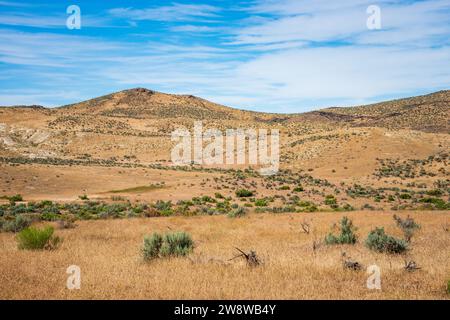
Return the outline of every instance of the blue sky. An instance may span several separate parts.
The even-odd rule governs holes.
[[[275,112],[302,112],[328,106],[342,106],[363,104],[387,99],[417,95],[450,88],[450,0],[399,1],[393,0],[347,0],[341,1],[323,0],[183,1],[115,1],[36,1],[0,0],[0,105],[33,104],[56,106],[76,102],[132,87],[143,87],[164,92],[193,94],[225,105],[252,110]],[[71,5],[78,5],[81,10],[81,30],[68,30],[66,8]],[[369,30],[366,25],[369,15],[366,11],[368,6],[376,4],[381,10],[381,30]]]

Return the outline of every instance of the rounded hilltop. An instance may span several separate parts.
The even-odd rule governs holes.
[[[153,94],[158,92],[150,89],[149,89],[141,87],[136,87],[138,88],[127,89],[119,92],[129,93],[131,94],[136,93],[140,93]]]

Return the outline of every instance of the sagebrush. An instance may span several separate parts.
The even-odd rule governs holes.
[[[340,224],[340,234],[336,236],[335,234],[329,233],[325,238],[325,243],[328,244],[354,244],[357,242],[356,227],[354,227],[352,221],[347,217],[343,217]]]
[[[146,261],[162,257],[181,256],[185,256],[189,254],[193,251],[194,245],[193,241],[191,237],[188,233],[182,232],[174,232],[163,235],[158,233],[154,233],[151,235],[144,238],[144,244],[142,250],[143,257]]]
[[[405,252],[408,248],[408,244],[406,240],[396,238],[385,233],[384,228],[376,228],[370,232],[367,238],[365,243],[368,248],[375,251],[393,254],[399,254]]]

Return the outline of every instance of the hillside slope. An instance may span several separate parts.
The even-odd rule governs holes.
[[[234,109],[188,95],[174,95],[138,88],[119,92],[82,102],[57,108],[28,107],[0,108],[0,150],[3,157],[52,158],[83,159],[87,158],[132,160],[144,163],[155,162],[170,162],[170,151],[173,145],[170,139],[171,132],[181,126],[191,128],[195,120],[202,120],[204,128],[256,128],[279,129],[281,134],[281,163],[286,166],[326,168],[340,162],[353,163],[362,169],[374,167],[376,158],[384,153],[390,157],[425,157],[443,150],[449,144],[450,104],[450,90],[424,96],[385,102],[366,106],[346,108],[332,108],[301,114],[268,114]]]
[[[111,117],[143,119],[158,118],[164,119],[171,118],[187,118],[199,120],[243,120],[254,119],[259,113],[234,109],[217,104],[191,95],[181,95],[167,94],[143,88],[137,88],[126,90],[78,103],[54,109],[59,113],[84,113],[88,112],[93,114]]]
[[[354,126],[365,126],[369,127],[374,126],[395,129],[410,129],[431,132],[439,132],[450,133],[450,91],[446,90],[427,95],[384,102],[363,106],[340,108],[330,108],[314,112],[312,113],[336,122],[340,122],[347,123]]]

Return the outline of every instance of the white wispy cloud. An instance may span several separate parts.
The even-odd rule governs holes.
[[[3,44],[0,47],[0,61],[5,63],[23,65],[57,67],[70,67],[79,65],[93,60],[98,61],[108,58],[110,53],[124,48],[122,44],[110,41],[101,40],[97,38],[83,36],[65,35],[49,33],[33,33],[8,29],[0,29],[0,42]]]
[[[374,2],[369,0],[328,1],[322,0],[313,1],[297,0],[289,0],[273,1],[261,1],[251,7],[247,8],[250,12],[272,14],[271,20],[249,26],[238,31],[232,44],[256,44],[295,41],[306,41],[319,42],[344,40],[354,44],[367,44],[380,45],[406,43],[412,44],[417,40],[430,41],[434,39],[441,41],[440,37],[448,37],[450,30],[450,2],[445,0],[426,0],[418,2],[389,1],[381,0],[376,3],[381,7],[382,30],[377,33],[367,29],[366,24],[368,16],[365,9]]]
[[[221,8],[214,6],[202,4],[186,4],[174,3],[167,6],[162,6],[142,9],[128,8],[115,8],[108,11],[112,16],[138,21],[148,20],[157,21],[211,21],[211,20],[219,17],[218,12],[220,12]]]
[[[174,26],[170,27],[170,30],[174,32],[183,32],[202,33],[214,33],[223,32],[224,28],[207,26],[201,25],[183,25],[179,26]]]
[[[0,6],[9,7],[28,7],[32,6],[31,4],[20,2],[4,1],[0,1]]]
[[[65,11],[56,15],[41,15],[25,13],[4,13],[0,14],[0,25],[27,27],[42,28],[67,28],[66,23],[68,16]],[[82,28],[90,27],[103,28],[122,28],[127,26],[114,23],[112,19],[109,17],[104,16],[82,15]]]
[[[43,28],[66,27],[66,22],[67,16],[60,15],[59,17],[55,16],[49,16],[45,17],[28,14],[17,14],[11,13],[13,14],[0,14],[0,25],[20,26],[35,27],[39,28]]]

